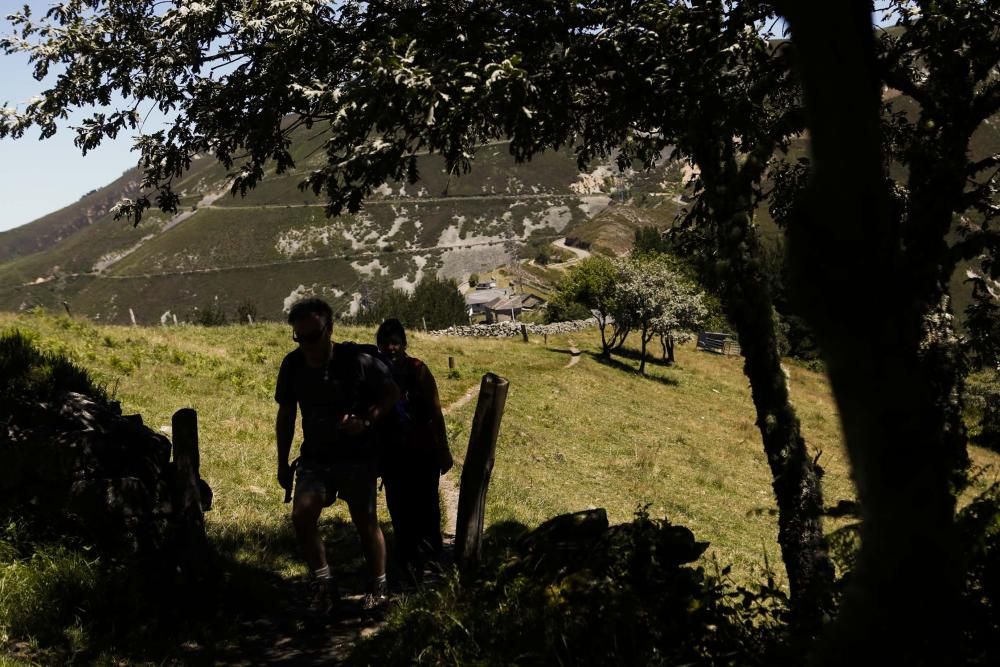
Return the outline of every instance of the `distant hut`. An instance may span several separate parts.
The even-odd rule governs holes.
[[[484,309],[487,323],[507,321],[517,321],[525,311],[531,311],[543,305],[545,300],[531,293],[505,296],[485,304]]]

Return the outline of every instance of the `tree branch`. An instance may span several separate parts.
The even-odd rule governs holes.
[[[928,100],[929,99],[924,89],[918,86],[916,82],[912,80],[908,74],[902,71],[891,67],[884,61],[880,59],[877,63],[878,74],[887,85],[910,97],[925,107]]]

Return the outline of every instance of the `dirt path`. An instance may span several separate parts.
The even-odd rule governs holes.
[[[445,510],[445,524],[443,532],[446,545],[453,545],[456,532],[459,494],[459,486],[453,470],[441,476],[439,487]],[[441,410],[445,416],[469,403],[474,397],[478,396],[479,384],[470,387],[463,396]]]
[[[450,471],[441,477],[439,486],[445,510],[445,521],[444,532],[446,544],[453,544],[456,531],[459,494],[459,485],[455,478],[454,471]],[[470,387],[464,395],[449,405],[443,408],[442,412],[446,416],[469,403],[474,397],[478,396],[479,384]],[[574,341],[569,340],[571,358],[563,368],[568,370],[579,362],[581,352],[576,346]],[[587,251],[580,251],[588,255]]]
[[[571,357],[569,361],[563,368],[567,369],[572,367],[578,363],[580,358],[581,352],[575,345],[574,341],[569,341],[571,346],[570,351]]]
[[[551,243],[556,247],[570,252],[574,254],[575,258],[560,263],[550,264],[549,268],[563,268],[579,262],[591,256],[591,252],[587,250],[566,244],[566,237],[562,237]]]

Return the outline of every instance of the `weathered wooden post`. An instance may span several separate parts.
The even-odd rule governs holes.
[[[198,446],[198,435],[197,414],[194,409],[185,408],[175,412],[172,418],[173,456],[175,475],[173,494],[175,511],[182,527],[179,543],[182,550],[181,558],[188,568],[195,571],[203,570],[207,564],[208,546],[204,528],[203,501],[201,486],[208,487],[199,483],[200,456]]]
[[[455,548],[456,563],[463,574],[471,573],[480,561],[486,498],[495,457],[497,440],[509,386],[509,381],[490,372],[483,376],[461,478],[457,517]]]
[[[525,324],[521,324],[521,328],[520,326],[523,342],[527,343],[528,341],[528,336],[527,329]]]
[[[455,361],[453,356],[449,356],[448,359],[448,366],[449,370],[453,370],[455,367]]]
[[[545,333],[543,334],[544,338],[544,345],[547,346],[547,333]]]

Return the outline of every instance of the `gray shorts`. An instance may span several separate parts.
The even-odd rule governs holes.
[[[338,497],[345,502],[353,513],[360,510],[372,515],[376,513],[377,475],[374,463],[349,463],[319,464],[303,461],[297,465],[294,492],[295,497],[305,494],[314,494],[320,496],[324,507],[332,505]]]

